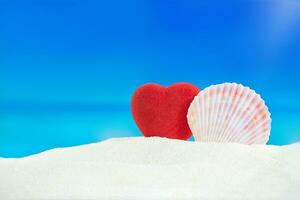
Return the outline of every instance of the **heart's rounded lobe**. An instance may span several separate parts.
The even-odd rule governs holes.
[[[158,84],[146,84],[138,88],[135,92],[132,98],[131,107],[133,117],[138,127],[145,137],[156,136],[177,139],[187,140],[192,134],[187,122],[187,112],[190,105],[195,96],[200,92],[199,88],[191,84],[182,82],[174,84],[168,87],[165,87]]]

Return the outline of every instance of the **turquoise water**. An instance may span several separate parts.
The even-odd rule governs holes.
[[[0,129],[1,133],[0,148],[0,155],[7,157],[17,157],[25,155],[28,155],[56,147],[61,147],[85,144],[95,142],[114,137],[135,136],[140,135],[129,113],[120,111],[120,112],[57,112],[44,113],[40,112],[32,113],[21,113],[5,114],[0,117]]]
[[[53,148],[58,147],[65,147],[96,142],[110,138],[116,137],[141,136],[141,135],[134,122],[129,111],[123,110],[124,111],[104,112],[75,112],[57,112],[11,113],[0,116],[0,129],[1,133],[0,148],[0,156],[5,157],[19,157],[29,155]],[[272,116],[273,120],[271,137],[268,144],[282,145],[300,141],[300,126],[299,122],[300,114],[290,113],[292,114],[284,114],[275,112]]]

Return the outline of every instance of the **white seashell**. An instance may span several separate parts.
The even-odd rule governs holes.
[[[195,97],[190,106],[187,115],[188,123],[196,141],[211,142],[233,142],[247,144],[266,144],[269,138],[271,126],[271,120],[269,111],[261,97],[248,87],[244,87],[243,85],[234,83],[223,83],[225,84],[213,85],[203,90]]]

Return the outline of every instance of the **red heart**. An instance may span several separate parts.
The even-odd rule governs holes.
[[[164,137],[178,139],[187,140],[192,134],[190,129],[188,125],[186,116],[190,104],[194,98],[200,91],[197,87],[191,84],[187,83],[176,83],[169,87],[165,87],[157,84],[146,84],[137,89],[134,94],[132,98],[131,106],[133,117],[136,123],[143,135],[147,137],[154,136]]]

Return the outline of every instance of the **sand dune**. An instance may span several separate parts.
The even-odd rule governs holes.
[[[190,142],[160,138],[117,138],[97,143],[68,148],[55,149],[31,156],[19,159],[0,159],[0,199],[40,199],[140,199],[192,199],[215,200],[245,200],[249,199],[262,200],[300,200],[300,145],[296,144],[284,146],[258,145],[249,146],[238,144],[231,144]]]

